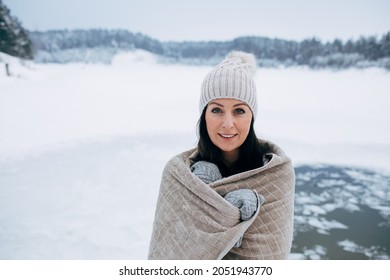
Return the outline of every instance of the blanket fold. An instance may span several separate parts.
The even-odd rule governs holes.
[[[280,148],[270,142],[266,142],[271,149],[271,160],[265,166],[225,178],[209,184],[205,183],[190,171],[193,157],[196,153],[196,149],[190,150],[173,157],[166,165],[163,171],[150,244],[148,259],[286,259],[291,249],[293,225],[293,204],[295,180],[294,171],[290,160]],[[241,223],[239,210],[223,198],[228,192],[242,188],[249,189],[264,196],[265,201],[252,218]],[[243,236],[242,245],[238,248],[232,247]]]

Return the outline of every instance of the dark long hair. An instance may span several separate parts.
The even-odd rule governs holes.
[[[205,117],[207,106],[206,106],[202,113],[198,123],[198,136],[199,138],[197,147],[198,151],[197,155],[194,160],[199,161],[201,160],[211,162],[217,165],[223,177],[227,177],[239,173],[260,167],[264,165],[263,156],[269,151],[268,147],[260,143],[254,131],[254,119],[252,119],[248,136],[240,148],[239,159],[233,164],[235,165],[229,167],[223,157],[222,152],[218,147],[213,144],[208,134],[206,124],[206,119]]]

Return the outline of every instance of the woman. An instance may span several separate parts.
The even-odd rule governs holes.
[[[257,112],[257,96],[255,84],[253,79],[256,67],[254,55],[241,52],[232,52],[204,78],[200,100],[199,140],[197,148],[177,155],[168,162],[163,172],[149,252],[149,259],[284,259],[288,257],[292,244],[295,178],[291,161],[280,148],[268,141],[257,139],[253,126]]]

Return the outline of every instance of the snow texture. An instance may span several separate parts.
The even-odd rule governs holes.
[[[174,155],[196,145],[196,124],[198,120],[198,105],[201,81],[211,68],[204,66],[163,65],[156,63],[156,57],[142,50],[115,55],[110,64],[40,64],[19,60],[0,53],[0,259],[146,259],[161,173],[166,161]],[[387,219],[390,214],[388,185],[383,183],[390,170],[390,149],[389,72],[378,69],[335,71],[314,71],[303,68],[258,69],[255,78],[257,83],[259,102],[259,113],[255,126],[258,136],[269,139],[279,144],[293,160],[296,167],[308,165],[313,168],[298,173],[296,225],[299,233],[313,230],[321,236],[330,236],[334,230],[348,231],[350,227],[346,222],[326,216],[341,209],[347,213],[359,213],[368,206]],[[363,253],[367,258],[385,258],[389,255],[380,247],[363,246],[347,239],[338,241],[338,247]],[[331,249],[319,243],[297,249],[291,254],[291,258],[325,258]],[[346,173],[332,171],[316,185],[316,192],[311,192],[304,188],[329,165],[347,166]],[[344,178],[344,174],[366,183],[363,187]],[[361,172],[359,167],[379,171],[371,174]],[[9,64],[11,78],[5,75],[5,62]],[[382,226],[388,230],[388,223]]]

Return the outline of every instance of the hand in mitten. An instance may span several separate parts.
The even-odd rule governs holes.
[[[245,221],[250,219],[256,212],[258,207],[262,207],[261,206],[265,200],[262,195],[256,195],[256,193],[251,190],[247,189],[240,189],[227,193],[224,198],[235,206],[240,209],[241,220]],[[242,235],[233,247],[240,247],[242,242],[243,237]]]
[[[258,195],[253,191],[249,189],[240,189],[238,190],[232,191],[226,194],[224,198],[228,201],[235,206],[240,209],[241,220],[245,221],[250,219],[256,212],[258,207],[264,202],[264,196]]]
[[[204,182],[207,184],[214,182],[223,178],[218,168],[215,164],[209,162],[203,161],[199,161],[197,162],[191,166],[191,171],[196,175]]]

